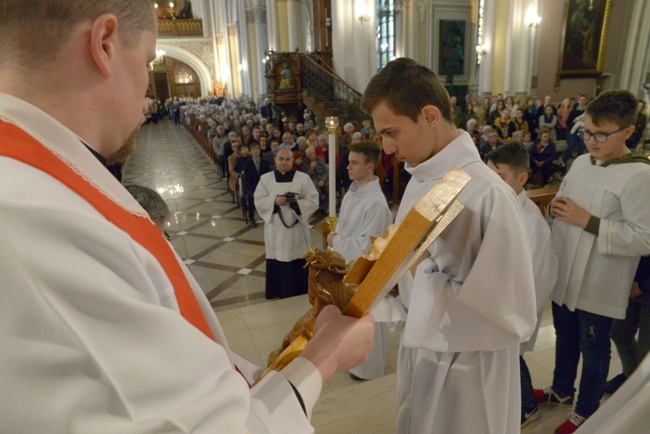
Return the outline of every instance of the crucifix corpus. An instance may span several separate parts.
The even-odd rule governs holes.
[[[305,255],[309,269],[309,300],[313,307],[296,322],[293,329],[284,339],[281,347],[269,355],[269,365],[258,381],[270,370],[280,370],[301,353],[303,348],[313,335],[316,318],[322,309],[329,304],[334,304],[342,310],[345,315],[360,318],[373,309],[390,291],[405,272],[410,269],[426,250],[463,209],[464,205],[457,200],[458,195],[470,180],[470,175],[455,166],[443,176],[413,207],[400,225],[390,225],[383,237],[374,239],[369,253],[358,258],[349,270],[342,255],[332,250],[313,250]]]

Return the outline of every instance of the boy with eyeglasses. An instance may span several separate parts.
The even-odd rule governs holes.
[[[614,319],[624,319],[633,280],[640,256],[650,253],[650,202],[642,199],[644,191],[650,183],[650,161],[639,152],[627,148],[625,142],[634,131],[637,101],[628,91],[614,90],[603,93],[592,101],[586,109],[583,129],[579,133],[590,153],[577,157],[562,183],[556,197],[550,206],[550,215],[555,219],[552,228],[553,249],[559,260],[558,280],[551,297],[556,338],[555,370],[552,387],[534,390],[538,404],[573,406],[575,394],[574,384],[581,353],[583,363],[577,403],[565,422],[555,430],[560,434],[573,433],[597,410],[605,389],[610,360],[610,333]]]

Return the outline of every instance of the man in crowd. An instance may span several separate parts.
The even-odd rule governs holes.
[[[327,214],[328,201],[328,170],[326,162],[321,158],[316,155],[315,147],[310,147],[305,150],[305,157],[302,162],[302,171],[310,177],[319,195],[319,206],[317,213],[325,215]]]
[[[510,143],[502,146],[488,154],[488,167],[500,176],[516,193],[523,210],[533,264],[533,271],[535,286],[537,314],[536,318],[537,322],[533,334],[529,340],[520,345],[521,416],[522,428],[538,418],[539,412],[528,367],[523,357],[524,352],[533,350],[541,322],[543,310],[557,279],[558,262],[551,246],[550,229],[539,209],[528,197],[524,187],[528,179],[529,159],[527,151],[517,143]]]
[[[392,215],[382,192],[379,180],[375,175],[375,170],[379,162],[382,147],[377,142],[369,141],[362,141],[350,144],[348,169],[349,177],[353,181],[348,192],[344,196],[340,211],[335,233],[329,233],[327,239],[328,245],[345,257],[346,262],[352,262],[369,251],[372,241],[372,237],[383,236],[387,228],[392,222]],[[384,375],[388,350],[387,333],[388,323],[376,322],[375,327],[374,346],[366,362],[350,371],[352,378],[359,380],[367,380],[377,378]]]
[[[567,147],[562,158],[564,164],[565,166],[572,157],[573,159],[573,154],[574,150],[577,150],[577,157],[583,154],[585,150],[584,142],[578,135],[579,128],[575,128],[578,120],[583,118],[587,106],[588,100],[585,95],[579,95],[577,102],[572,109],[569,115],[567,122],[568,133],[567,136]]]
[[[455,96],[451,96],[450,98],[450,102],[452,110],[452,118],[454,125],[458,128],[460,128],[463,122],[463,115],[461,107],[457,105],[457,97]]]
[[[148,64],[155,59],[157,23],[152,2],[140,0],[42,0],[35,2],[0,0],[0,203],[0,290],[3,298],[0,307],[0,389],[8,399],[2,401],[0,432],[95,433],[225,432],[310,433],[309,415],[323,383],[336,371],[346,371],[363,360],[371,345],[374,318],[359,320],[343,317],[334,307],[325,309],[316,325],[317,332],[301,356],[281,371],[270,374],[251,389],[233,362],[246,362],[232,354],[218,321],[202,289],[129,192],[104,168],[104,161],[123,161],[134,146],[137,130],[144,117],[144,98],[148,83]]]
[[[245,201],[251,228],[256,228],[257,224],[255,220],[255,216],[254,193],[261,176],[262,175],[271,171],[272,169],[268,161],[260,156],[260,147],[254,142],[250,147],[250,157],[244,160],[241,164],[237,165],[236,169],[240,174],[243,185],[243,191],[242,193],[244,202]]]
[[[599,95],[586,107],[584,125],[581,135],[590,153],[578,157],[573,163],[550,207],[550,215],[555,219],[552,229],[553,249],[559,260],[558,280],[551,297],[556,338],[556,360],[552,386],[536,391],[538,404],[573,406],[578,362],[581,355],[583,363],[577,403],[567,420],[555,431],[560,434],[574,433],[597,409],[605,390],[611,353],[610,334],[614,319],[624,319],[633,280],[640,256],[650,253],[650,201],[640,200],[650,182],[650,163],[640,152],[627,149],[625,142],[633,132],[637,111],[637,100],[630,92],[619,90],[612,90]]]
[[[412,175],[399,208],[395,223],[401,223],[416,202],[446,173],[456,165],[472,177],[457,199],[466,207],[430,247],[419,263],[399,280],[399,298],[408,312],[398,355],[398,433],[460,433],[481,431],[507,434],[520,432],[519,343],[531,337],[536,321],[536,312],[532,262],[521,207],[510,188],[482,162],[468,133],[457,129],[453,123],[448,93],[432,71],[410,59],[400,58],[388,63],[370,82],[362,98],[362,107],[369,111],[382,138],[384,152],[406,163],[405,168]]]
[[[275,139],[271,139],[269,147],[270,147],[270,151],[263,154],[262,157],[266,159],[269,163],[272,168],[275,169],[275,163],[277,155],[280,149],[279,144],[279,142]]]
[[[216,128],[216,134],[212,140],[212,144],[214,151],[217,156],[217,164],[221,172],[224,176],[226,172],[225,163],[226,165],[226,159],[224,156],[224,145],[229,139],[225,132],[225,128],[222,124],[218,124]]]
[[[264,232],[266,255],[266,290],[265,295],[267,299],[288,297],[307,293],[307,283],[308,271],[305,267],[305,260],[302,256],[311,249],[311,242],[308,219],[318,207],[318,193],[308,175],[293,170],[293,153],[287,148],[279,150],[276,156],[276,169],[272,172],[262,175],[254,194],[255,207],[265,223]]]
[[[551,135],[549,131],[545,129],[541,129],[539,132],[539,136],[536,144],[529,149],[530,160],[530,164],[532,175],[532,182],[540,186],[547,185],[554,170],[553,163],[557,156],[555,143],[551,139]]]

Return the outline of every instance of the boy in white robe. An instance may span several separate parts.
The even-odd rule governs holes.
[[[254,194],[255,207],[265,223],[264,231],[266,256],[266,288],[265,295],[267,299],[288,297],[307,293],[308,270],[303,256],[311,249],[311,241],[308,219],[318,207],[318,193],[309,176],[301,172],[293,170],[293,153],[287,148],[279,150],[276,156],[276,169],[261,176]]]
[[[521,206],[509,187],[483,163],[469,134],[456,129],[453,123],[448,93],[432,71],[410,59],[402,58],[390,62],[370,82],[362,98],[362,106],[372,115],[376,129],[381,133],[384,152],[406,163],[406,169],[412,175],[401,202],[396,220],[399,224],[414,204],[452,167],[459,167],[470,175],[471,179],[458,198],[466,207],[430,247],[413,274],[407,272],[399,283],[399,297],[408,312],[398,355],[398,433],[520,433],[519,343],[531,337],[536,321],[535,294],[531,259]]]
[[[635,273],[640,257],[650,252],[650,202],[643,199],[650,180],[650,162],[641,153],[626,148],[625,141],[634,131],[637,103],[633,95],[627,91],[613,90],[599,95],[586,108],[583,129],[578,132],[590,152],[576,158],[550,207],[550,214],[555,220],[552,227],[552,244],[559,261],[558,279],[552,295],[554,325],[556,332],[556,357],[553,384],[545,389],[534,390],[539,404],[573,406],[575,394],[574,386],[580,355],[583,359],[582,370],[577,403],[567,420],[555,430],[561,434],[572,433],[597,410],[605,389],[611,353],[610,334],[614,319],[624,318]]]
[[[381,147],[377,142],[362,141],[350,143],[347,169],[350,178],[353,182],[343,199],[337,224],[336,233],[329,233],[327,239],[328,245],[344,256],[346,262],[353,262],[360,256],[368,252],[373,236],[382,236],[392,221],[392,215],[380,186],[378,178],[374,174],[380,157]],[[383,376],[388,350],[387,334],[388,324],[384,322],[375,322],[374,346],[366,362],[350,370],[353,379],[368,380]]]
[[[521,406],[521,420],[522,428],[538,418],[539,413],[529,370],[523,356],[524,352],[533,350],[541,322],[545,304],[549,297],[557,279],[558,263],[557,259],[551,248],[551,234],[549,226],[538,208],[528,197],[527,193],[523,188],[528,179],[529,157],[525,149],[515,143],[503,145],[487,155],[487,165],[505,181],[514,191],[518,198],[523,210],[530,246],[535,284],[537,312],[537,323],[533,334],[529,340],[520,345],[520,373],[522,401]]]
[[[0,405],[0,433],[200,433],[311,433],[309,417],[323,382],[335,371],[346,371],[363,360],[371,345],[374,319],[352,320],[331,307],[321,313],[316,334],[297,362],[250,388],[240,373],[213,310],[195,279],[129,192],[105,168],[106,161],[122,162],[131,149],[145,109],[144,98],[148,82],[148,65],[155,57],[157,23],[151,1],[45,0],[33,2],[8,0],[0,2],[0,205],[0,388],[5,398]]]

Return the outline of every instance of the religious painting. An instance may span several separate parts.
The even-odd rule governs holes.
[[[562,48],[560,62],[560,76],[583,76],[602,74],[607,30],[612,0],[566,0],[564,19]]]
[[[467,22],[465,20],[447,19],[440,19],[438,27],[438,74],[442,77],[464,75],[465,71],[466,55],[465,51]]]

